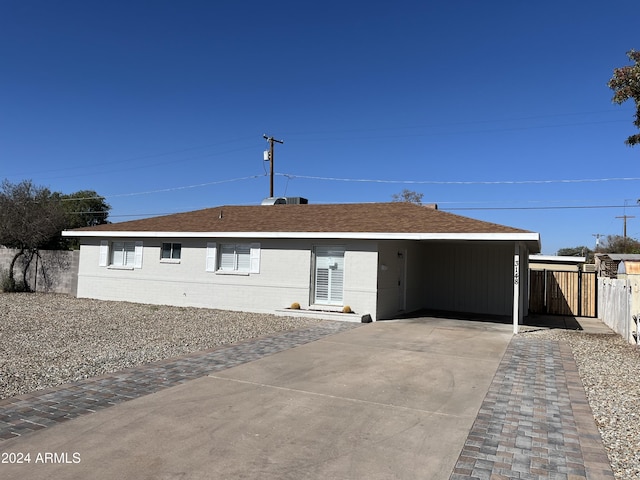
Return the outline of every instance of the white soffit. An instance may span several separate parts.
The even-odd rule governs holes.
[[[535,263],[535,262],[558,263],[586,263],[586,257],[582,256],[563,256],[541,255],[530,255],[529,258],[530,262]]]

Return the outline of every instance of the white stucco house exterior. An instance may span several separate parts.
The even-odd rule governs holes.
[[[441,211],[435,207],[398,202],[385,203],[224,206],[184,213],[65,231],[64,236],[78,238],[81,242],[77,297],[273,313],[282,311],[296,301],[305,312],[341,311],[347,304],[355,313],[350,319],[369,315],[373,320],[388,319],[404,313],[423,309],[507,316],[513,315],[514,330],[525,314],[528,303],[528,254],[540,252],[540,238],[538,233],[477,220]]]

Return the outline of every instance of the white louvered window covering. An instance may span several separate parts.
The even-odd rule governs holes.
[[[231,272],[244,272],[259,273],[260,251],[259,244],[220,244],[220,255],[219,270]]]
[[[317,246],[315,249],[314,296],[314,303],[318,304],[337,305],[341,305],[343,301],[344,273],[344,248],[331,246]]]
[[[227,244],[222,244],[220,248],[221,252],[219,269],[225,271],[231,271],[235,270],[235,245]]]
[[[133,242],[115,241],[111,247],[111,261],[110,265],[122,267],[141,268],[142,266],[142,242]]]

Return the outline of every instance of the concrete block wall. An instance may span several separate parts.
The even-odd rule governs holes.
[[[57,293],[76,295],[78,281],[79,251],[40,251],[40,258],[34,257],[27,272],[27,279],[31,288],[38,292]],[[0,275],[7,275],[12,259],[19,250],[0,248]],[[14,274],[17,281],[21,281],[25,258],[20,256],[14,268]]]

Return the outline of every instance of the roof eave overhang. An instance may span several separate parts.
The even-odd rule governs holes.
[[[540,252],[540,234],[533,232],[509,233],[435,233],[419,232],[415,233],[399,232],[253,232],[173,232],[151,231],[94,231],[90,230],[82,231],[71,231],[62,232],[63,237],[88,238],[124,238],[128,237],[143,238],[233,238],[296,239],[342,239],[365,240],[404,240],[427,241],[509,241],[526,243],[532,253]]]
[[[562,256],[540,255],[531,255],[529,259],[531,262],[542,263],[551,263],[549,264],[558,263],[573,263],[577,264],[586,262],[586,257],[582,256]]]

